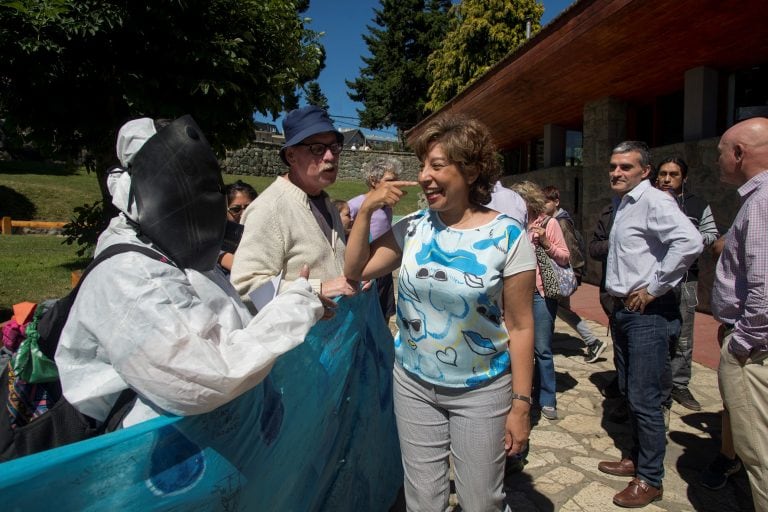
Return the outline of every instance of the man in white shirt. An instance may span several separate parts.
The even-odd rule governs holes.
[[[609,174],[611,188],[620,198],[610,234],[606,271],[606,289],[613,299],[614,307],[611,323],[614,339],[619,388],[629,403],[634,445],[620,462],[604,461],[597,466],[599,470],[612,475],[634,477],[627,488],[613,497],[613,502],[619,506],[635,508],[644,506],[662,498],[663,463],[666,447],[666,437],[662,407],[664,386],[672,379],[667,364],[669,356],[669,342],[680,334],[680,319],[678,301],[674,289],[703,248],[702,237],[669,194],[654,188],[648,180],[651,170],[650,152],[645,142],[627,141],[615,146],[610,161]]]
[[[307,106],[291,111],[286,115],[283,125],[286,141],[280,152],[281,158],[288,168],[287,173],[279,177],[252,202],[242,215],[241,222],[244,226],[242,239],[234,256],[230,279],[247,306],[255,313],[252,292],[279,276],[278,292],[282,293],[289,283],[296,279],[305,264],[313,270],[309,282],[313,290],[327,297],[356,294],[358,283],[351,283],[343,275],[345,241],[344,228],[337,210],[324,190],[335,182],[337,177],[339,157],[343,147],[343,136],[334,127],[326,111],[314,106]]]

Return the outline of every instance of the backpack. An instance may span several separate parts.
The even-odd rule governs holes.
[[[34,319],[27,329],[27,336],[37,336],[37,346],[44,357],[37,357],[31,367],[34,378],[29,377],[30,372],[23,373],[32,383],[15,374],[12,360],[7,362],[0,377],[0,463],[23,456],[86,439],[117,429],[125,416],[130,410],[136,397],[136,392],[129,388],[122,392],[105,421],[100,425],[93,419],[81,413],[63,397],[54,358],[60,336],[81,285],[91,270],[103,261],[117,254],[132,251],[139,252],[156,260],[172,264],[166,257],[147,247],[130,244],[116,244],[106,248],[84,270],[77,285],[69,294],[58,300],[39,304]]]
[[[584,261],[584,265],[579,269],[582,274],[585,273],[587,265],[588,259],[586,258],[587,250],[586,242],[582,234],[579,230],[574,228],[574,235],[576,239],[577,245],[577,250],[578,250],[582,260]]]
[[[580,285],[582,276],[586,271],[586,243],[581,233],[576,229],[572,220],[568,218],[556,218],[556,219],[562,230],[566,244],[571,255],[570,262]]]

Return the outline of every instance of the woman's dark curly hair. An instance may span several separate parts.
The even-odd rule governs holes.
[[[227,204],[229,205],[235,198],[238,193],[241,193],[250,198],[248,199],[254,200],[258,195],[257,191],[249,184],[241,180],[237,180],[236,182],[229,184],[225,186],[225,193],[227,197]]]
[[[460,114],[443,114],[431,121],[417,137],[413,144],[414,152],[421,162],[426,158],[433,143],[440,143],[443,151],[450,162],[456,165],[464,177],[476,176],[475,181],[469,185],[469,199],[472,204],[485,205],[490,202],[492,188],[501,175],[501,169],[490,131],[487,126],[476,119]]]

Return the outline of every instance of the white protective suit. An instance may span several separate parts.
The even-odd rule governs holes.
[[[189,415],[208,412],[249,390],[265,378],[278,357],[301,343],[310,329],[323,315],[323,306],[305,279],[301,279],[252,317],[228,282],[213,270],[203,273],[191,269],[183,270],[134,251],[112,256],[94,268],[82,284],[60,339],[55,357],[65,398],[81,412],[100,421],[104,421],[121,392],[129,386],[137,392],[139,399],[122,424],[128,426],[162,414]],[[109,180],[114,204],[123,212],[113,220],[98,242],[96,253],[115,243],[143,244],[125,215],[135,216],[136,204],[127,205],[130,175],[123,173]]]

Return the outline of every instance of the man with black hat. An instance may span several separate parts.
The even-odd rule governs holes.
[[[358,284],[350,282],[343,276],[345,242],[344,231],[338,212],[323,189],[335,183],[338,170],[338,161],[343,145],[343,136],[334,127],[326,112],[315,106],[307,106],[289,112],[283,122],[285,143],[280,152],[281,159],[289,168],[287,173],[277,178],[243,213],[241,221],[244,225],[244,232],[234,258],[230,280],[250,309],[256,310],[249,293],[279,276],[278,293],[282,293],[286,285],[298,277],[300,269],[306,264],[312,269],[313,276],[309,281],[315,291],[327,297],[355,294]]]

